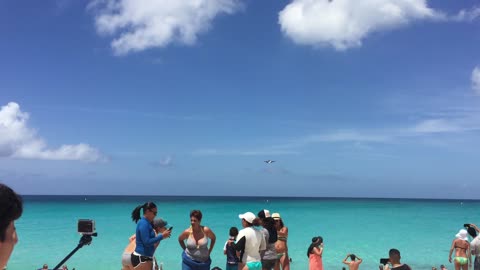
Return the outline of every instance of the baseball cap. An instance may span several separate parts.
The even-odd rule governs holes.
[[[245,219],[245,221],[249,222],[247,223],[253,224],[254,219],[256,218],[255,214],[254,214],[251,212],[247,212],[243,214],[240,214],[239,217],[241,219]]]

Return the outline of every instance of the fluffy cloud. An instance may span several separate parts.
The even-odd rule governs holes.
[[[196,43],[198,34],[205,32],[210,28],[212,20],[220,14],[232,14],[238,10],[241,6],[237,0],[206,0],[184,1],[156,0],[96,0],[89,5],[89,9],[93,10],[96,14],[95,21],[97,31],[102,34],[112,35],[119,34],[110,44],[117,55],[123,55],[130,52],[141,51],[149,48],[158,47],[164,47],[173,42],[177,42],[189,45]]]
[[[352,47],[359,47],[366,36],[373,32],[397,28],[416,20],[433,19],[445,19],[444,15],[428,7],[426,0],[308,0],[294,0],[279,13],[279,23],[284,34],[298,44],[316,46],[331,46],[338,50],[345,50]]]
[[[451,18],[453,21],[464,22],[462,21],[471,22],[480,17],[480,8],[478,7],[477,7],[470,10],[462,10],[456,15]]]
[[[28,127],[27,124],[29,118],[29,114],[21,111],[20,107],[17,103],[11,102],[6,105],[1,107],[0,114],[0,157],[8,157],[30,159],[57,160],[77,160],[93,162],[106,160],[97,149],[91,147],[87,144],[67,145],[63,145],[56,149],[49,149],[45,141],[36,134],[36,131]]]
[[[471,79],[472,83],[472,87],[476,94],[480,95],[480,68],[476,66],[472,72]]]

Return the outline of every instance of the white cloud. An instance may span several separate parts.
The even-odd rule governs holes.
[[[417,20],[434,19],[446,19],[443,14],[428,7],[426,0],[312,0],[294,0],[279,13],[279,23],[284,34],[298,44],[309,45],[316,47],[325,46],[331,46],[338,50],[345,50],[349,48],[361,46],[363,39],[373,32],[394,29]]]
[[[173,160],[174,160],[173,156],[170,156],[170,155],[163,158],[156,162],[153,162],[152,165],[156,167],[169,167],[173,166]]]
[[[20,106],[16,102],[11,102],[6,105],[1,107],[0,114],[0,157],[6,157],[30,159],[57,160],[76,160],[93,162],[98,161],[104,161],[105,159],[97,149],[91,147],[87,144],[67,145],[63,145],[56,149],[49,149],[45,141],[37,135],[35,130],[28,127],[27,123],[29,118],[29,114],[20,110]]]
[[[464,22],[462,21],[471,22],[480,17],[480,8],[478,7],[477,7],[470,10],[462,10],[456,15],[451,18],[453,21]]]
[[[288,155],[295,155],[300,153],[296,151],[285,150],[270,148],[266,148],[262,148],[245,150],[233,149],[224,150],[226,149],[211,149],[213,148],[205,149],[199,149],[192,152],[192,155],[197,156],[265,156]]]
[[[480,95],[480,68],[476,66],[472,72],[471,79],[472,83],[472,87],[476,94]]]
[[[444,119],[430,119],[421,122],[417,124],[410,130],[414,133],[443,133],[458,132],[465,131],[465,129],[457,125],[453,121]]]
[[[102,34],[119,35],[110,43],[117,56],[156,47],[164,47],[174,42],[190,45],[195,43],[199,34],[205,32],[209,29],[214,18],[221,14],[232,14],[242,7],[237,0],[206,0],[184,1],[158,0],[95,0],[89,5],[89,9],[96,11],[95,23],[97,31]]]

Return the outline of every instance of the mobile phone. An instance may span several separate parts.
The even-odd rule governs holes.
[[[464,224],[463,226],[466,228],[470,227],[470,224]]]
[[[388,265],[389,259],[390,258],[381,258],[380,260],[380,264],[386,265],[387,263]]]
[[[172,231],[173,227],[174,226],[170,227],[166,230],[171,231]]]

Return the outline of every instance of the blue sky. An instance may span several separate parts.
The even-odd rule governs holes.
[[[0,180],[24,194],[237,195],[284,196],[459,198],[475,198],[480,172],[480,6],[477,1],[337,0],[247,1],[224,0],[204,0],[193,2],[111,0],[89,1],[17,1],[0,2]],[[268,159],[277,160],[271,164],[263,163]]]

